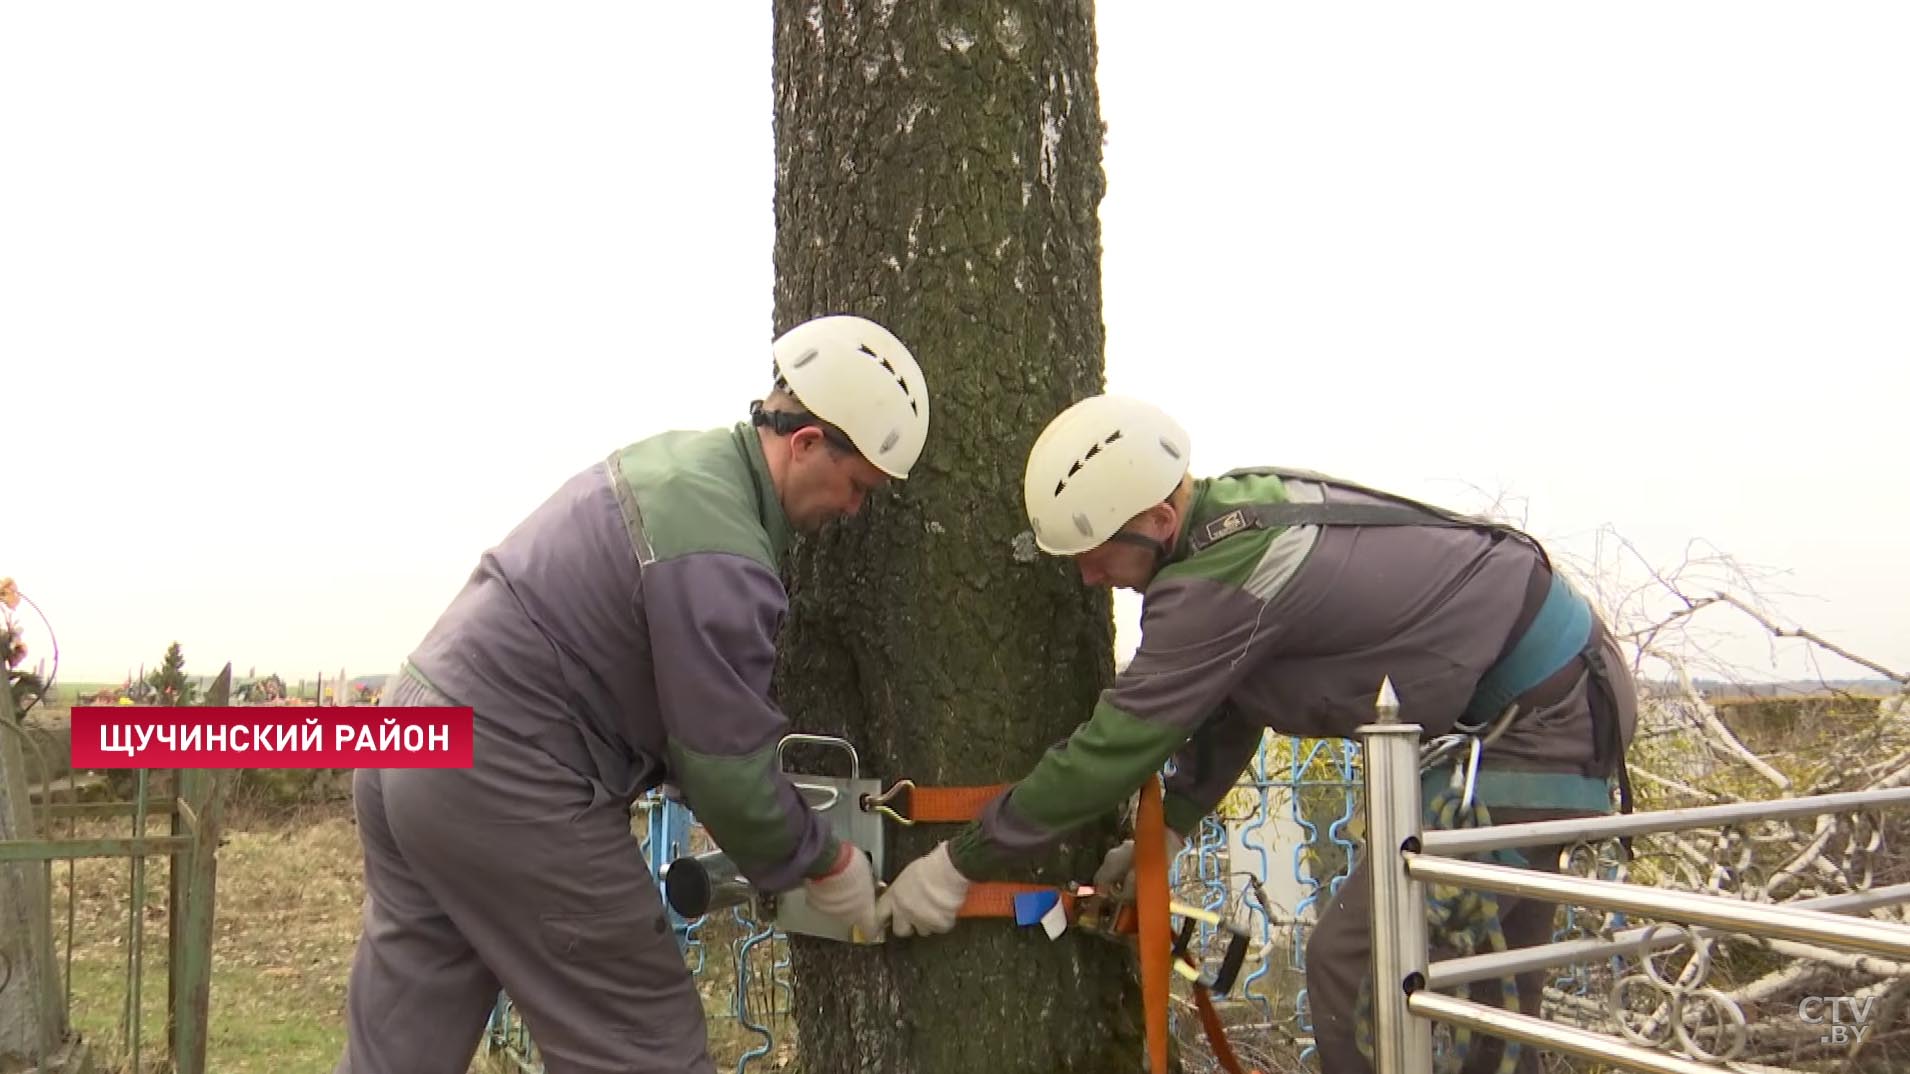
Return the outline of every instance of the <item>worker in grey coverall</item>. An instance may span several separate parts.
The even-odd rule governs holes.
[[[873,489],[907,475],[924,445],[930,408],[922,374],[907,348],[879,324],[836,315],[799,324],[772,345],[776,384],[745,425],[644,438],[573,476],[488,553],[384,693],[383,705],[469,705],[476,713],[472,768],[359,770],[353,783],[368,894],[347,996],[348,1040],[337,1074],[463,1074],[501,987],[517,1006],[550,1074],[711,1073],[702,1005],[630,826],[637,796],[669,780],[745,877],[764,893],[806,886],[808,905],[875,937],[875,884],[864,853],[836,838],[781,774],[775,757],[787,721],[767,696],[786,599],[778,569],[793,536],[858,511]]]
[[[987,879],[1001,864],[1046,853],[1074,829],[1115,809],[1172,759],[1163,799],[1170,861],[1250,763],[1266,730],[1299,737],[1351,737],[1372,719],[1381,682],[1390,676],[1400,700],[1400,719],[1421,725],[1428,740],[1451,734],[1484,744],[1475,794],[1497,823],[1610,813],[1615,782],[1628,800],[1623,761],[1635,724],[1636,691],[1618,650],[1589,604],[1556,574],[1538,544],[1517,531],[1311,473],[1254,469],[1203,480],[1188,475],[1189,437],[1171,417],[1145,402],[1104,394],[1077,403],[1055,418],[1031,448],[1023,490],[1036,541],[1048,553],[1074,557],[1084,582],[1143,592],[1139,649],[1084,723],[964,829],[904,869],[878,903],[878,915],[896,936],[950,930],[971,879]],[[1355,1011],[1370,952],[1370,881],[1362,864],[1329,900],[1306,947],[1307,996],[1322,1069],[1330,1074],[1371,1071],[1357,1044]],[[1553,906],[1503,896],[1500,921],[1513,948],[1550,940]],[[1094,879],[1098,888],[1132,891],[1132,840],[1111,850]],[[1466,1070],[1493,1070],[1504,1044],[1496,1039],[1472,1048]],[[1536,1016],[1543,973],[1519,977],[1520,1007]],[[1558,848],[1526,848],[1524,864],[1556,872]],[[1429,796],[1450,785],[1450,769],[1438,769],[1423,782]],[[1497,982],[1487,982],[1473,997],[1497,1005]],[[1537,1072],[1536,1053],[1521,1048],[1519,1070]]]

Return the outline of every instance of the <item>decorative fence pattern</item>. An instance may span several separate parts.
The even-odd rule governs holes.
[[[1258,945],[1249,968],[1227,996],[1215,998],[1240,1060],[1268,1074],[1299,1074],[1317,1068],[1304,980],[1304,952],[1310,926],[1351,870],[1367,837],[1363,753],[1358,743],[1268,736],[1233,790],[1172,864],[1175,900],[1218,912],[1249,931]],[[1743,982],[1740,991],[1780,1006],[1751,1014],[1798,1030],[1800,998],[1756,977],[1773,952],[1755,936],[1673,925],[1637,926],[1636,915],[1606,907],[1563,906],[1552,953],[1563,956],[1521,968],[1551,967],[1546,978],[1544,1018],[1562,1033],[1576,1028],[1616,1037],[1643,1051],[1658,1051],[1666,1065],[1633,1069],[1696,1071],[1725,1052],[1764,1071],[1847,1069],[1814,1064],[1755,1028],[1742,1032],[1747,1019],[1704,975],[1715,967],[1730,964]],[[1778,832],[1751,822],[1721,824],[1712,836],[1691,841],[1670,830],[1679,810],[1664,813],[1665,825],[1651,829],[1652,814],[1639,814],[1637,841],[1628,863],[1613,839],[1579,841],[1561,872],[1574,880],[1629,882],[1667,892],[1728,893],[1745,900],[1771,902],[1773,874],[1781,867],[1805,874],[1794,888],[1815,901],[1812,908],[1848,912],[1910,899],[1910,864],[1885,853],[1885,828],[1879,809],[1896,804],[1888,792],[1844,810],[1842,816],[1811,817],[1815,830]],[[671,915],[679,943],[707,999],[713,1054],[739,1074],[771,1069],[791,1030],[792,986],[784,937],[739,908],[692,921]],[[1777,954],[1791,961],[1815,959],[1819,990],[1835,991],[1838,972],[1868,969],[1871,983],[1857,982],[1842,1009],[1824,997],[1816,1016],[1831,1019],[1876,996],[1879,1003],[1861,1008],[1895,1020],[1910,1010],[1910,962],[1901,967],[1907,976],[1877,982],[1874,956],[1869,963],[1841,963],[1824,948],[1780,945]],[[691,813],[679,802],[653,795],[639,804],[637,834],[654,875],[675,858],[711,847]],[[486,1042],[493,1055],[521,1074],[541,1074],[533,1046],[507,997],[500,996]],[[1177,1014],[1174,1028],[1189,1072],[1211,1074],[1218,1070],[1192,1013]],[[1200,929],[1201,956],[1216,965],[1229,937],[1213,925]],[[1434,1039],[1435,1067],[1448,1070],[1456,1056],[1455,1038],[1442,1028]],[[1868,1039],[1890,1043],[1910,1031],[1884,1025]],[[1759,864],[1781,848],[1808,845],[1809,860],[1783,848],[1777,865]],[[1705,1003],[1677,1005],[1671,1001],[1703,992]],[[1802,1001],[1802,1021],[1813,1026],[1809,995]],[[1569,945],[1599,945],[1598,958]],[[1434,985],[1452,984],[1450,968]]]
[[[1290,1057],[1310,1033],[1301,984],[1306,925],[1356,861],[1360,778],[1357,745],[1336,740],[1293,742],[1269,735],[1242,780],[1172,865],[1177,900],[1227,914],[1250,930],[1260,945],[1252,968],[1220,1003],[1243,1059],[1257,1060],[1263,1051]],[[738,1074],[763,1069],[788,1027],[792,988],[784,937],[740,908],[689,921],[666,909],[680,946],[707,999],[718,1062],[733,1062]],[[654,792],[638,802],[635,829],[653,876],[674,858],[712,848],[688,807]],[[500,994],[486,1038],[486,1050],[520,1074],[542,1074],[534,1044],[507,996]],[[1189,1016],[1175,1026],[1192,1064],[1207,1056],[1197,1023]],[[1214,926],[1202,925],[1199,941],[1218,961],[1225,939]]]

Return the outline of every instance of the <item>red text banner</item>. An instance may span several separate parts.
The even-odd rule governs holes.
[[[473,710],[468,707],[198,707],[77,706],[72,709],[72,760],[74,768],[253,768],[276,769],[335,768],[470,768],[473,763]]]

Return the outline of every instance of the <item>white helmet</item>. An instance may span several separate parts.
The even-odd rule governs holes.
[[[809,413],[843,431],[869,463],[896,479],[905,479],[924,446],[929,419],[929,401],[922,372],[904,343],[881,325],[855,315],[827,315],[799,324],[778,338],[771,347],[777,378]]]
[[[1169,498],[1187,472],[1191,445],[1188,435],[1172,417],[1147,402],[1115,395],[1098,395],[1076,402],[1050,422],[1030,449],[1024,477],[1024,500],[1038,546],[1052,555],[1075,555],[1100,546],[1132,517]]]

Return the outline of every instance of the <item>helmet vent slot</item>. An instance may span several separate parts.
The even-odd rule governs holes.
[[[1066,474],[1055,486],[1054,495],[1058,498],[1065,489],[1068,482],[1082,470],[1086,462],[1096,457],[1104,447],[1110,446],[1121,439],[1123,433],[1117,428],[1106,437],[1089,448],[1082,458],[1073,462]],[[1175,458],[1179,458],[1179,453],[1173,450],[1163,438],[1162,443]]]
[[[873,351],[867,344],[863,343],[857,348],[863,353],[880,364],[882,368],[894,378],[899,389],[908,401],[913,414],[920,415],[919,403],[912,394],[904,377],[897,373],[892,362]]]

